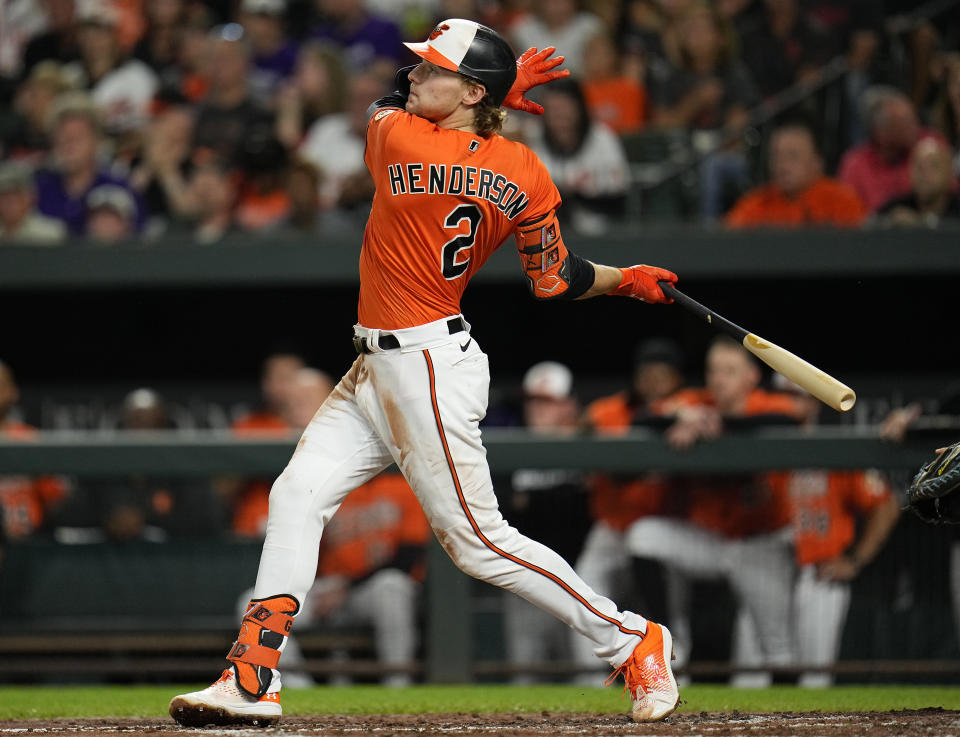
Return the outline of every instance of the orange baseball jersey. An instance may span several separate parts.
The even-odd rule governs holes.
[[[368,124],[365,160],[377,188],[364,236],[360,262],[359,322],[365,327],[389,330],[417,326],[459,313],[461,296],[470,278],[511,234],[516,235],[524,258],[523,224],[532,224],[531,237],[537,240],[528,253],[543,251],[542,260],[525,266],[533,288],[542,296],[564,289],[555,273],[567,256],[552,212],[560,205],[560,196],[543,164],[528,147],[495,134],[485,138],[463,130],[445,129],[395,107],[380,108]]]
[[[8,539],[25,538],[40,527],[49,508],[59,502],[66,496],[67,490],[65,483],[60,479],[53,477],[32,477],[17,475],[13,476],[0,476],[0,521],[3,525],[3,531]],[[0,428],[0,433],[11,439],[27,440],[36,436],[36,429],[21,423],[9,423]]]
[[[795,550],[798,564],[802,566],[826,561],[841,555],[854,540],[857,516],[889,501],[893,496],[890,488],[876,471],[799,470],[770,473],[770,484],[781,488],[780,493],[789,500],[794,531]]]
[[[405,549],[416,548],[424,550],[430,534],[429,525],[418,501],[403,476],[397,473],[384,473],[350,493],[326,527],[321,542],[317,576],[342,575],[354,580],[363,578],[397,561]],[[418,560],[410,573],[421,580],[424,574],[423,560]]]
[[[782,485],[769,484],[768,474],[751,474],[737,476],[683,477],[681,486],[686,497],[687,519],[692,523],[730,538],[737,538],[776,531],[789,525],[791,519],[789,501]],[[788,394],[754,390],[747,398],[744,417],[755,417],[763,415],[782,415],[799,421],[802,417],[802,407],[796,399]],[[713,399],[706,389],[682,390],[666,401],[678,407],[681,403],[691,404],[697,397],[702,404],[713,405]]]

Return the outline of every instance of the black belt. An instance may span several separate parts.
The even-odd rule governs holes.
[[[388,350],[400,348],[400,343],[397,337],[390,333],[380,333],[378,344],[381,350]],[[373,352],[369,346],[366,337],[354,335],[353,340],[354,348],[358,354],[368,354]],[[458,317],[447,321],[448,330],[450,335],[465,331],[466,327],[462,318]]]

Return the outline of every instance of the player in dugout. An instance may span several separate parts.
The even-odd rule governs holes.
[[[354,345],[359,356],[304,432],[291,459],[271,489],[267,529],[253,596],[222,676],[207,689],[174,697],[168,711],[178,723],[190,726],[277,723],[281,714],[278,657],[314,578],[322,530],[349,492],[395,462],[409,483],[441,545],[464,572],[520,595],[595,642],[595,654],[624,676],[636,722],[660,721],[676,709],[680,696],[670,665],[672,639],[668,630],[594,592],[556,552],[524,536],[506,522],[499,511],[478,426],[488,407],[489,364],[459,307],[467,282],[499,246],[513,235],[533,295],[540,299],[578,300],[612,293],[652,303],[669,303],[657,281],[677,282],[675,273],[646,265],[619,268],[592,263],[566,249],[555,214],[562,201],[543,164],[526,146],[497,135],[505,115],[501,106],[540,113],[543,109],[523,96],[532,87],[566,75],[553,48],[527,50],[519,59],[500,34],[471,20],[451,19],[439,23],[425,42],[407,44],[423,61],[397,74],[397,91],[375,102],[366,132],[365,160],[377,187],[360,254],[359,321],[354,327]]]

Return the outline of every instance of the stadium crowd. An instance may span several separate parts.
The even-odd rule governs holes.
[[[666,215],[689,221],[722,221],[729,225],[932,225],[960,214],[956,188],[960,131],[960,27],[954,7],[930,18],[911,14],[916,3],[819,0],[415,0],[396,2],[337,0],[16,0],[6,3],[0,37],[0,241],[13,244],[218,242],[238,235],[311,238],[316,244],[358,242],[374,188],[363,163],[363,134],[368,103],[392,88],[395,70],[414,61],[400,40],[423,38],[440,18],[462,16],[479,20],[506,34],[517,50],[553,44],[574,76],[541,92],[546,116],[511,116],[505,134],[528,142],[546,163],[565,200],[561,213],[568,226],[587,235],[601,233],[617,220],[654,216],[652,202],[638,196],[638,169],[662,166],[672,140],[698,182],[693,193],[672,192]]]

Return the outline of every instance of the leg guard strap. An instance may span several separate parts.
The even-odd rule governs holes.
[[[272,669],[277,667],[280,655],[280,651],[273,648],[259,645],[245,644],[236,641],[226,657],[231,662],[263,667]]]

